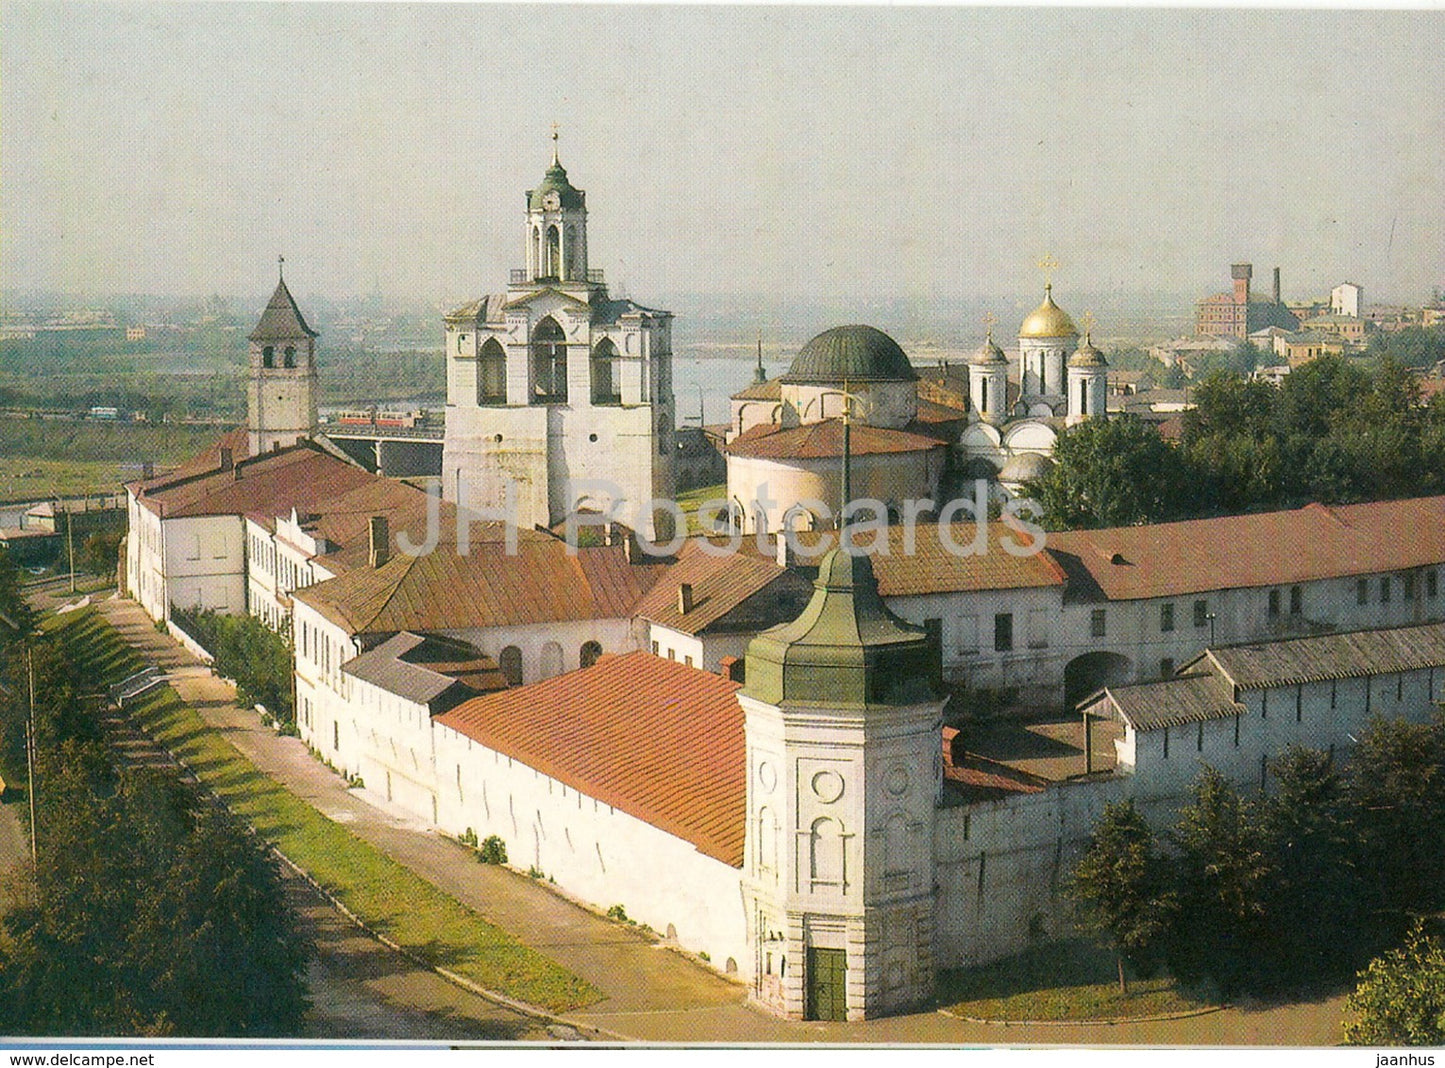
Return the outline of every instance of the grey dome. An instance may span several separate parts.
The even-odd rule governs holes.
[[[1009,459],[998,474],[998,480],[1006,482],[1023,482],[1039,478],[1048,473],[1054,466],[1054,462],[1049,458],[1036,453],[1021,453]]]
[[[915,381],[918,377],[906,355],[896,341],[881,331],[867,325],[848,325],[830,329],[816,336],[804,345],[781,380],[788,383],[863,381]]]

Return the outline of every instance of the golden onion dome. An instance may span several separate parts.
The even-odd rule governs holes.
[[[1045,300],[1031,313],[1025,318],[1019,332],[1020,338],[1040,338],[1077,337],[1079,332],[1071,318],[1053,300],[1051,292],[1052,287],[1050,283],[1046,288]]]

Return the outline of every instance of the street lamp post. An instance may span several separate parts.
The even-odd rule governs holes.
[[[1210,631],[1210,645],[1212,648],[1215,644],[1215,628],[1216,614],[1213,612],[1209,612],[1206,617],[1209,623]]]

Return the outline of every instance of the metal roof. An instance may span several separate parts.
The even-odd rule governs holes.
[[[1234,684],[1245,690],[1309,683],[1330,679],[1353,678],[1445,667],[1445,622],[1422,625],[1311,636],[1271,642],[1241,644],[1206,650],[1203,659],[1207,659]]]
[[[429,706],[433,715],[478,694],[506,688],[506,682],[495,662],[469,644],[455,640],[404,632],[342,664],[343,672],[412,702]]]
[[[278,284],[249,340],[262,341],[296,339],[304,337],[314,338],[320,335],[308,326],[283,280],[279,280]]]
[[[679,632],[696,635],[708,631],[755,632],[796,617],[807,602],[812,585],[803,575],[779,567],[774,558],[758,555],[746,538],[740,551],[727,555],[712,555],[703,551],[704,538],[689,538],[678,556],[636,607],[637,616]],[[687,583],[692,589],[692,608],[685,614],[679,608],[679,588]]]
[[[1145,732],[1239,715],[1245,711],[1244,706],[1233,701],[1232,689],[1226,680],[1205,670],[1156,682],[1107,688],[1081,706],[1085,712],[1120,720],[1136,731]]]

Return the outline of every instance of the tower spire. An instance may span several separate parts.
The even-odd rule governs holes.
[[[560,165],[558,149],[559,131],[559,124],[555,120],[552,124],[553,158],[552,165],[556,166]]]
[[[838,528],[841,532],[845,527],[844,514],[851,497],[851,396],[847,379],[845,377],[843,388],[843,410],[842,414],[843,434],[843,446],[840,494],[840,504],[838,516]]]
[[[284,255],[278,254],[278,281],[284,282]]]
[[[763,364],[762,353],[762,345],[761,332],[759,331],[757,342],[757,361],[754,376],[754,380],[756,384],[764,384],[767,380]]]

